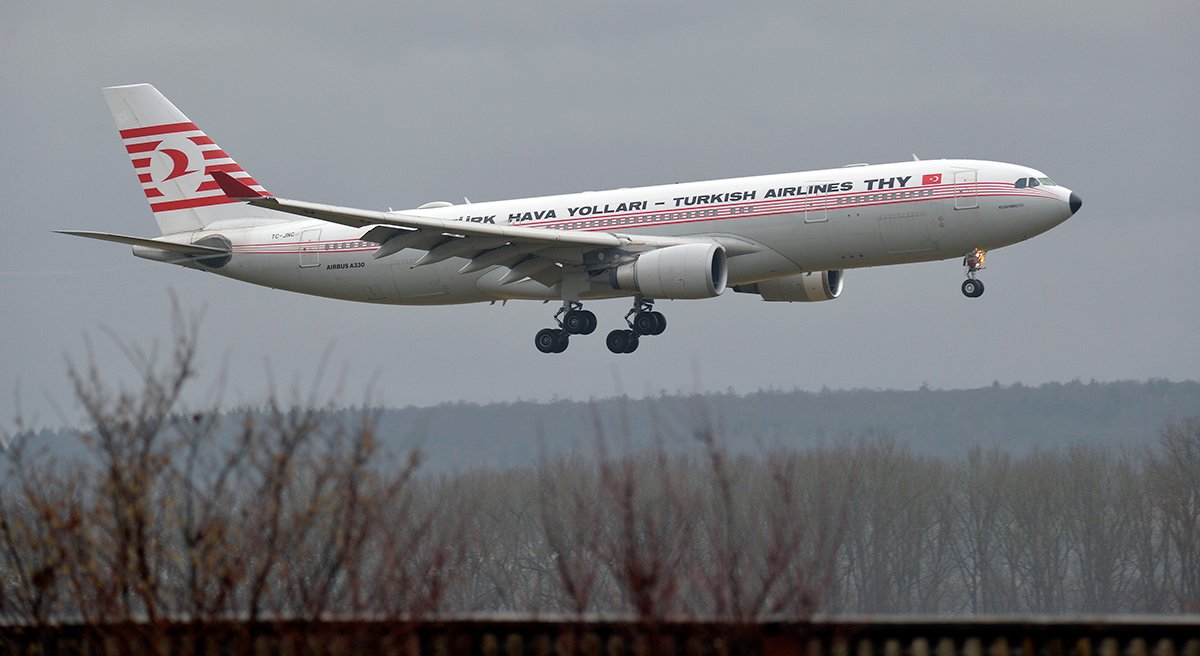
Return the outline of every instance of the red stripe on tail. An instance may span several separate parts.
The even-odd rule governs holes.
[[[214,180],[208,180],[199,185],[196,191],[198,192],[212,191],[222,189],[219,184],[219,183]],[[241,183],[249,187],[261,186],[256,181],[249,177],[239,177],[234,179]]]
[[[156,149],[163,141],[159,140],[157,141],[150,141],[126,146],[127,152],[131,154],[152,151]]]
[[[120,136],[125,139],[163,134],[198,130],[195,124],[190,122],[166,124],[161,125],[127,129],[120,131]]]
[[[215,205],[239,202],[226,196],[217,195],[205,197],[163,202],[150,204],[152,212],[161,212]]]
[[[216,171],[219,171],[229,173],[233,173],[244,172],[241,166],[235,163],[211,165],[205,167],[205,174],[211,174]]]

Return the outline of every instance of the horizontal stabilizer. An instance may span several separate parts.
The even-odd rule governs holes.
[[[238,200],[257,199],[267,195],[259,192],[223,171],[213,171],[211,175],[225,195],[230,198]]]
[[[56,233],[84,237],[136,246],[141,246],[176,253],[201,256],[212,255],[224,255],[229,252],[223,249],[192,244],[184,244],[130,236],[108,233],[89,231],[55,230]]]

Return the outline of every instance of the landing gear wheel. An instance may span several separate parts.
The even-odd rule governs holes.
[[[595,329],[598,322],[593,312],[585,310],[571,310],[564,315],[562,323],[563,328],[567,333],[584,335],[591,334]]]
[[[666,326],[666,320],[664,315],[660,312],[655,311],[651,313],[656,318],[656,326],[653,332],[649,333],[649,334],[654,336],[662,334],[665,330]]]
[[[559,330],[558,338],[554,348],[553,353],[562,353],[569,347],[569,334],[564,331]]]
[[[632,353],[637,350],[640,341],[639,336],[635,331],[627,331],[629,333],[624,352],[627,354]]]
[[[656,332],[659,326],[659,321],[656,312],[642,311],[635,314],[631,323],[632,330],[639,335],[654,335],[661,331]]]
[[[981,296],[985,290],[982,281],[972,278],[964,281],[961,288],[964,295],[970,298],[976,298]]]
[[[637,349],[638,343],[638,339],[637,334],[630,330],[617,329],[610,332],[606,338],[606,345],[611,352],[616,353],[630,353]]]
[[[538,350],[543,353],[560,353],[566,350],[569,343],[569,337],[567,333],[561,329],[549,328],[539,330],[535,337],[535,345]]]
[[[629,322],[631,329],[639,335],[644,336],[649,336],[660,335],[665,331],[666,325],[666,320],[663,314],[657,311],[643,310],[635,313]]]

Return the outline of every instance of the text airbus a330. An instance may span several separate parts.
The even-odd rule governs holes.
[[[980,160],[916,161],[458,205],[438,201],[405,211],[359,210],[274,197],[151,85],[138,84],[102,90],[162,236],[145,238],[89,231],[60,232],[132,245],[138,257],[204,270],[251,283],[308,294],[373,303],[432,305],[518,299],[561,301],[552,327],[537,332],[535,343],[540,352],[563,352],[573,335],[591,335],[599,322],[583,301],[616,297],[633,298],[622,327],[608,333],[606,345],[614,353],[633,353],[641,337],[662,334],[667,320],[652,307],[657,299],[700,299],[720,296],[727,287],[771,301],[825,301],[841,295],[844,269],[961,258],[968,271],[961,292],[972,298],[983,294],[983,283],[975,277],[988,250],[1024,241],[1061,223],[1080,209],[1080,197],[1030,167]]]

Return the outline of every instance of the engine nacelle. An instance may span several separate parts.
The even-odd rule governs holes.
[[[839,270],[810,272],[744,285],[734,285],[734,291],[745,293],[758,293],[765,301],[810,302],[831,300],[840,296],[843,286],[843,272]]]
[[[633,262],[620,265],[609,271],[609,282],[614,289],[636,292],[647,298],[662,299],[697,299],[718,296],[725,290],[728,274],[725,252],[723,248],[716,244],[694,243],[666,247],[641,253]]]

